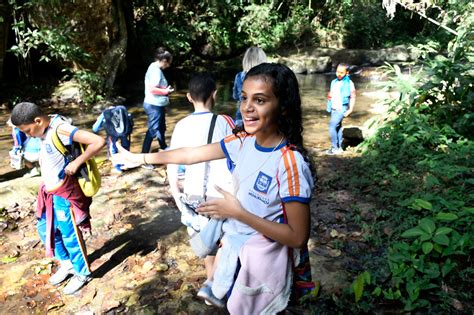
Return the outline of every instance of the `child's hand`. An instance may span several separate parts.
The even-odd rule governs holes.
[[[215,186],[216,190],[223,195],[223,198],[215,199],[207,201],[201,204],[197,209],[198,213],[202,215],[217,219],[233,218],[237,218],[240,212],[244,211],[239,201],[230,193],[224,190],[218,186]]]
[[[125,149],[118,143],[116,143],[117,149],[118,149],[118,153],[112,155],[111,158],[113,165],[122,164],[122,168],[125,169],[136,167],[142,164],[141,161],[137,161],[137,156],[139,156],[139,154],[135,154],[130,152]]]
[[[344,117],[348,117],[352,112],[353,111],[348,109],[344,114]]]
[[[79,166],[75,160],[71,162],[65,167],[64,172],[65,174],[70,176],[74,175],[77,171],[79,169],[80,165]]]

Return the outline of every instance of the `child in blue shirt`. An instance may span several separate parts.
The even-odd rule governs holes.
[[[339,64],[336,71],[336,77],[331,83],[330,90],[328,94],[327,110],[331,115],[329,126],[329,131],[332,145],[330,149],[326,151],[326,154],[331,155],[343,153],[342,144],[343,137],[342,132],[342,123],[343,119],[351,114],[354,108],[356,96],[355,88],[353,82],[349,79],[348,64]]]
[[[112,106],[102,112],[93,125],[92,130],[94,133],[98,133],[103,128],[106,132],[106,139],[108,155],[110,157],[118,152],[116,144],[119,139],[122,147],[129,149],[130,147],[130,139],[133,128],[133,119],[131,115],[123,105],[118,105],[116,106]],[[122,169],[123,165],[119,164],[114,164],[113,167],[114,172],[122,173]]]

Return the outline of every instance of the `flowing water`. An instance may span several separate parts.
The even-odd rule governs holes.
[[[330,82],[335,75],[317,74],[309,74],[307,75],[297,75],[301,91],[303,106],[304,137],[306,147],[318,150],[323,150],[329,147],[328,123],[330,115],[325,111],[326,105],[326,97]],[[357,98],[354,112],[344,120],[344,126],[353,125],[360,126],[375,114],[373,105],[378,100],[372,96],[377,94],[376,80],[358,76],[352,78],[355,84],[357,92]],[[16,172],[10,166],[10,159],[8,153],[12,146],[11,129],[6,123],[10,113],[8,109],[0,109],[0,181],[4,181],[21,175],[25,172]],[[167,116],[167,130],[166,135],[169,141],[173,128],[177,121],[192,112],[192,105],[186,100],[186,82],[172,82],[173,86],[178,87],[171,97],[171,104]],[[47,109],[47,113],[60,113],[72,118],[74,124],[82,129],[90,130],[99,113],[91,111],[87,112],[76,106],[52,107]],[[146,115],[143,110],[141,101],[129,104],[129,111],[133,114],[135,123],[134,131],[132,135],[132,151],[140,151],[146,128]],[[235,112],[236,104],[232,99],[232,78],[222,80],[218,82],[218,91],[215,112],[224,113],[233,117]],[[104,148],[102,155],[104,158],[106,153]],[[156,141],[153,147],[157,147]]]

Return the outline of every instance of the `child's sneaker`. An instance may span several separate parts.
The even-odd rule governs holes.
[[[210,286],[205,285],[198,291],[197,296],[198,297],[204,300],[208,305],[210,304],[215,306],[219,308],[223,308],[225,307],[225,303],[224,301],[219,299],[213,295],[212,291]]]
[[[112,168],[111,173],[116,174],[122,174],[123,171],[122,170],[120,165],[116,165]]]
[[[326,151],[327,156],[328,155],[333,155],[342,154],[344,152],[342,148],[332,148]]]
[[[152,164],[144,164],[140,166],[144,169],[150,170],[154,170],[155,168],[156,167]]]
[[[50,284],[54,285],[58,285],[67,279],[70,275],[74,274],[73,268],[72,264],[70,260],[63,260],[65,261],[61,261],[60,266],[56,272],[50,277],[49,282]]]
[[[86,284],[91,280],[91,277],[89,276],[75,275],[68,283],[64,288],[63,291],[64,294],[69,295],[76,293],[78,291]]]

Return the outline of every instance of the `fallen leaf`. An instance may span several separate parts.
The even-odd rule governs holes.
[[[160,272],[163,272],[168,270],[169,268],[169,266],[167,264],[161,263],[157,265],[156,270]]]
[[[15,262],[18,258],[19,257],[11,257],[9,254],[8,256],[4,256],[1,260],[1,262],[6,264]]]

